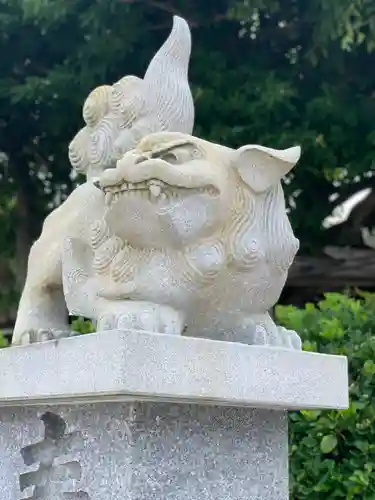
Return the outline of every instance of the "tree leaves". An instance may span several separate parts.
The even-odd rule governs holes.
[[[320,445],[321,452],[327,454],[332,452],[336,447],[338,443],[337,437],[335,435],[331,434],[329,435],[325,435],[322,439]]]

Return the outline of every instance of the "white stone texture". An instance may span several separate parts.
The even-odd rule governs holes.
[[[277,150],[254,144],[234,150],[193,137],[194,107],[187,77],[191,46],[190,32],[185,20],[175,17],[171,35],[152,60],[143,79],[129,75],[114,84],[98,87],[87,97],[82,111],[85,124],[70,144],[69,157],[73,168],[86,175],[88,181],[76,189],[63,204],[46,218],[41,236],[30,251],[27,279],[19,306],[12,347],[0,351],[0,500],[38,499],[43,500],[214,500],[288,500],[286,411],[290,409],[346,408],[348,404],[347,358],[302,352],[298,333],[276,326],[267,311],[277,302],[299,244],[287,218],[281,180],[298,162],[300,147]],[[68,313],[91,318],[100,333],[69,338]]]
[[[92,260],[79,251],[80,242],[67,239],[63,262],[64,290],[70,313],[93,318],[97,323],[97,331],[128,328],[162,333],[179,334],[245,342],[251,344],[279,346],[299,350],[302,344],[297,333],[276,326],[267,312],[277,301],[299,244],[293,233],[287,217],[280,179],[299,161],[300,147],[276,150],[257,145],[250,145],[234,150],[184,134],[172,132],[150,134],[117,162],[116,168],[108,169],[99,177],[98,184],[105,196],[105,206],[102,217],[92,225],[91,240]],[[81,263],[74,259],[81,254]]]
[[[0,488],[1,500],[19,500],[23,498],[48,500],[288,500],[287,422],[285,412],[277,411],[153,403],[101,403],[101,404],[66,407],[12,408],[0,409]],[[49,431],[53,439],[44,438],[45,431],[40,418],[46,411],[50,411],[50,420],[57,420]],[[44,462],[44,475],[20,476],[37,470],[41,458]],[[24,486],[31,485],[20,494],[20,483]],[[36,493],[33,484],[45,489]],[[22,461],[21,449],[27,463]]]
[[[69,145],[69,158],[72,166],[77,172],[85,174],[88,181],[73,191],[66,201],[46,218],[40,238],[35,242],[30,253],[27,279],[20,302],[13,337],[13,344],[29,343],[31,339],[44,339],[48,330],[47,336],[58,337],[68,330],[68,312],[75,300],[74,290],[70,291],[69,299],[64,298],[62,269],[64,250],[67,254],[68,265],[75,269],[72,279],[77,281],[78,297],[87,295],[84,311],[95,320],[95,315],[92,311],[92,293],[96,298],[96,291],[92,292],[88,286],[88,277],[92,272],[91,227],[104,216],[104,195],[93,186],[93,180],[107,168],[115,165],[116,160],[135,146],[140,139],[150,133],[165,130],[174,130],[191,134],[194,123],[194,105],[187,77],[191,48],[190,30],[185,20],[175,15],[171,34],[151,61],[143,79],[133,76],[125,76],[113,85],[104,85],[93,90],[85,101],[82,112],[85,124]]]
[[[244,344],[133,331],[110,331],[0,350],[0,406],[6,406],[65,403],[70,404],[103,401],[125,401],[144,400],[189,402],[233,406],[245,406],[281,409],[332,408],[346,408],[348,404],[348,379],[346,358],[284,349],[249,346]]]
[[[346,358],[282,349],[250,346],[244,344],[134,331],[109,331],[0,350],[0,500],[114,500],[288,500],[288,438],[286,410],[294,408],[346,408],[348,404],[348,383]]]

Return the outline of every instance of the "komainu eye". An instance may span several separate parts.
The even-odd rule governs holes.
[[[167,152],[169,153],[165,153],[161,158],[163,158],[161,159],[171,164],[177,164],[179,161],[179,159],[176,153],[171,152]]]
[[[168,151],[161,155],[161,158],[165,161],[171,164],[182,164],[190,161],[194,159],[203,157],[201,151],[197,148],[193,148],[189,145],[185,146],[176,147]]]

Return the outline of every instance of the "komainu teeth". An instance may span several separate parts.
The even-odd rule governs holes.
[[[154,184],[150,184],[149,186],[149,190],[153,197],[154,196],[156,199],[161,193],[161,186],[159,185]]]
[[[165,186],[165,183],[159,179],[151,179],[147,181],[147,184],[150,185],[155,184],[153,185],[158,185],[162,187]]]
[[[111,203],[113,198],[113,193],[111,192],[107,192],[105,195],[105,203],[108,207]]]
[[[180,187],[172,187],[158,179],[150,179],[150,180],[137,183],[123,182],[121,185],[117,184],[106,188],[105,203],[108,206],[117,201],[122,196],[135,196],[150,200],[157,200],[175,199],[181,196],[186,196],[193,192],[198,193],[205,193],[211,195],[215,195],[215,189],[211,186],[198,187],[193,189]]]

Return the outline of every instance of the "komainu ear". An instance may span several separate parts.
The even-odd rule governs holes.
[[[282,150],[278,150],[265,147],[258,145],[248,145],[240,148],[234,152],[233,164],[243,181],[254,191],[258,193],[263,192],[274,185],[294,167],[300,158],[301,152],[301,148],[297,146]]]

